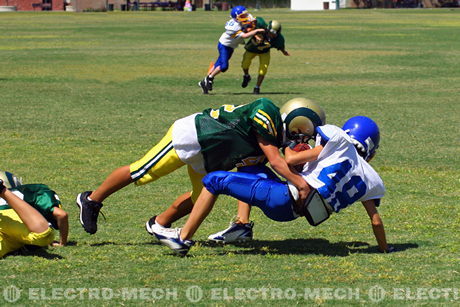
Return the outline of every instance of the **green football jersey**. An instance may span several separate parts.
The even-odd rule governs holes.
[[[246,43],[244,48],[249,52],[258,53],[268,53],[272,47],[278,50],[285,50],[285,40],[282,34],[280,33],[274,38],[269,37],[265,31],[264,34],[264,39],[258,44],[254,36]],[[263,18],[257,17],[256,28],[263,28],[267,30],[268,26]]]
[[[268,99],[261,98],[249,104],[241,105],[225,105],[215,109],[207,109],[196,116],[195,121],[198,139],[201,147],[201,152],[204,158],[206,172],[221,170],[230,170],[236,167],[240,167],[258,164],[267,162],[257,140],[257,135],[274,145],[280,147],[282,142],[283,126],[279,108]]]
[[[57,194],[53,191],[47,186],[43,184],[26,184],[11,190],[15,195],[22,199],[40,212],[45,218],[52,226],[53,228],[58,229],[57,222],[53,215],[54,207],[61,207],[61,203]],[[7,202],[0,197],[0,210],[7,209],[11,209],[11,207],[6,203]]]

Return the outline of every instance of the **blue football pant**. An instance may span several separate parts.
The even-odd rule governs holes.
[[[260,208],[267,217],[273,220],[281,222],[292,221],[298,217],[293,210],[293,202],[287,184],[281,181],[277,178],[272,178],[271,174],[267,174],[266,172],[254,174],[253,173],[237,172],[216,171],[210,173],[203,178],[203,184],[213,195],[225,194],[247,203],[253,206]]]
[[[221,66],[220,67],[221,72],[224,72],[228,70],[229,65],[229,61],[232,56],[234,49],[223,45],[219,42],[218,45],[219,56],[214,65],[214,68]]]

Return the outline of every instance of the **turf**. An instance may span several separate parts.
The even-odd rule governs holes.
[[[124,189],[106,200],[104,210],[107,220],[101,220],[97,235],[87,235],[79,225],[74,198],[77,193],[97,187],[114,168],[135,161],[160,139],[175,119],[210,107],[251,102],[255,97],[251,94],[253,82],[247,89],[240,88],[242,47],[235,51],[229,71],[216,77],[214,93],[204,97],[196,85],[217,55],[216,44],[228,17],[226,12],[196,12],[34,13],[5,13],[0,16],[0,107],[2,118],[0,129],[0,168],[22,176],[26,183],[45,183],[58,192],[71,219],[70,246],[16,254],[0,260],[1,290],[13,285],[22,290],[17,304],[47,305],[52,302],[67,305],[142,305],[148,303],[226,305],[256,304],[261,305],[361,305],[374,302],[368,293],[378,286],[386,292],[380,305],[438,304],[455,305],[459,303],[460,261],[459,237],[460,217],[459,141],[460,43],[460,10],[415,10],[346,10],[323,12],[291,12],[287,10],[263,10],[254,13],[268,20],[277,19],[282,23],[290,58],[274,50],[268,75],[262,87],[262,95],[279,104],[297,96],[313,98],[325,108],[328,123],[340,125],[349,117],[360,114],[374,118],[381,127],[381,146],[372,164],[386,183],[387,193],[379,210],[385,223],[388,239],[399,251],[392,254],[379,254],[365,210],[357,203],[316,228],[310,227],[303,218],[290,223],[277,223],[264,217],[258,209],[253,210],[252,218],[255,222],[255,241],[241,246],[212,246],[206,243],[206,236],[224,228],[236,213],[235,201],[223,196],[196,235],[198,243],[186,258],[175,257],[145,232],[144,223],[149,217],[162,211],[180,194],[188,190],[186,170],[182,169],[149,185]],[[457,289],[457,294],[413,296],[415,291],[434,289]],[[53,288],[73,289],[82,296],[60,296],[50,297]],[[120,295],[122,289],[129,289],[131,295]],[[255,62],[250,71],[255,77],[257,66]],[[0,304],[6,303],[5,296],[0,294]]]

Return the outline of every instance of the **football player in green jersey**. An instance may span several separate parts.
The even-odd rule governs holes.
[[[260,87],[266,75],[270,61],[270,49],[275,48],[280,51],[286,56],[290,55],[288,51],[285,50],[285,40],[281,32],[281,24],[275,20],[270,21],[268,25],[266,23],[262,18],[258,17],[256,19],[256,28],[263,28],[267,30],[262,33],[258,33],[251,38],[245,45],[245,51],[241,65],[244,73],[243,78],[242,87],[246,88],[251,80],[251,77],[249,73],[249,69],[252,61],[256,56],[259,57],[259,66],[257,83],[253,91],[254,94],[260,94]]]
[[[299,189],[302,200],[306,197],[305,188],[305,182],[298,174],[291,171],[279,150],[286,138],[283,120],[278,107],[268,99],[260,98],[253,102],[245,105],[225,105],[215,109],[211,108],[180,119],[174,122],[162,140],[156,145],[142,158],[131,164],[115,169],[96,190],[83,192],[78,195],[76,201],[80,211],[80,222],[87,233],[94,234],[97,230],[97,218],[102,205],[102,201],[115,192],[133,182],[137,185],[145,184],[156,180],[187,164],[189,177],[192,184],[192,192],[183,193],[164,213],[152,218],[145,225],[150,234],[154,235],[154,227],[167,227],[173,222],[186,215],[190,212],[203,187],[201,180],[207,173],[217,170],[229,170],[251,165],[264,164],[267,160],[276,172],[293,183]],[[298,111],[292,120],[315,122],[315,127],[322,124],[321,116],[311,108],[299,106]],[[295,134],[308,133],[299,129],[295,131]],[[295,137],[288,133],[287,137]]]
[[[30,184],[22,185],[12,173],[0,171],[0,257],[19,249],[25,245],[41,246],[42,247],[52,244],[54,246],[62,246],[67,243],[68,231],[68,216],[66,212],[61,209],[61,204],[55,192],[51,190],[46,186],[41,184]],[[53,228],[60,230],[60,241],[53,243],[54,237],[54,232]]]

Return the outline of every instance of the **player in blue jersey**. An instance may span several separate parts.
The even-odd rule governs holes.
[[[298,202],[298,190],[288,182],[281,181],[269,169],[261,167],[251,173],[217,171],[209,174],[203,178],[204,187],[183,229],[176,228],[163,233],[163,237],[159,237],[160,241],[181,255],[185,255],[193,244],[192,237],[211,210],[219,194],[229,195],[249,204],[260,208],[266,216],[273,220],[283,222],[293,220],[304,215],[310,223],[315,226],[326,220],[332,212],[338,212],[357,201],[361,201],[370,219],[374,234],[381,252],[392,252],[392,248],[388,246],[382,220],[377,210],[385,191],[384,185],[380,177],[368,163],[372,158],[379,145],[380,135],[378,125],[368,117],[359,116],[349,119],[342,128],[331,125],[325,125],[317,128],[316,146],[312,149],[298,152],[286,147],[285,152],[287,163],[293,167],[304,165],[301,174],[310,187],[309,196],[305,202]]]
[[[240,44],[244,44],[244,39],[252,36],[257,33],[265,31],[264,29],[255,29],[248,31],[245,30],[245,26],[253,21],[254,17],[252,17],[244,6],[235,6],[231,11],[231,19],[225,24],[225,31],[220,38],[217,46],[219,54],[218,58],[206,77],[197,84],[202,88],[203,94],[208,94],[213,88],[214,77],[220,73],[228,70],[229,65],[229,61],[234,51]]]

